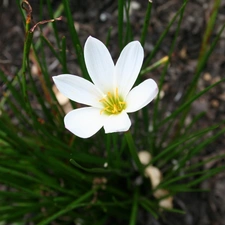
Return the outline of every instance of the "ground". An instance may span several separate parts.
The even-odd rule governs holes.
[[[191,0],[187,5],[176,46],[163,90],[165,95],[161,101],[170,102],[169,111],[173,111],[183,94],[183,92],[190,82],[194,73],[205,28],[211,12],[213,1],[197,0]],[[167,214],[159,221],[154,220],[151,216],[140,215],[140,219],[144,218],[145,224],[158,225],[225,225],[225,199],[224,195],[225,179],[225,172],[220,174],[204,182],[200,187],[211,190],[210,192],[196,193],[184,193],[175,197],[174,203],[177,208],[187,211],[185,215],[171,214]],[[109,47],[115,59],[119,53],[117,38],[117,1],[109,0],[101,1],[80,0],[76,1],[71,1],[71,7],[74,17],[75,25],[78,29],[78,34],[83,44],[88,36],[91,35],[105,41],[109,27],[112,27],[111,36]],[[24,29],[20,12],[15,0],[6,0],[0,3],[0,28],[1,32],[0,39],[0,68],[8,75],[9,79],[13,77],[15,72],[19,69],[21,65],[24,36]],[[146,39],[145,52],[150,52],[167,25],[169,21],[181,6],[181,0],[153,0],[152,18],[149,26],[148,35]],[[225,120],[225,85],[224,83],[217,88],[212,90],[194,103],[192,109],[190,117],[202,111],[206,111],[206,115],[201,123],[202,126],[207,126],[220,121]],[[225,59],[225,33],[223,33],[222,38],[218,43],[216,48],[205,68],[204,72],[201,76],[198,89],[201,90],[216,81],[224,77]],[[134,38],[137,39],[140,34],[144,18],[144,14],[147,6],[147,0],[132,1],[131,23],[134,29]],[[224,135],[205,150],[198,160],[218,154],[225,153],[225,137]],[[175,32],[175,26],[172,27],[154,60],[155,61],[167,55]],[[215,37],[221,27],[225,22],[225,1],[222,0],[212,39]],[[66,21],[64,20],[57,24],[62,35],[68,36],[67,44],[69,49],[70,43]],[[76,57],[72,54],[68,58],[68,63],[71,73],[78,74],[79,70],[74,62]],[[47,52],[49,56],[50,69],[55,76],[60,70],[55,62],[54,56]],[[34,21],[38,22],[39,6],[38,1],[30,0],[33,10]],[[225,162],[216,161],[205,166],[206,172],[208,168],[215,167]],[[149,75],[154,79],[158,81],[159,77],[158,71],[156,70]],[[43,29],[48,37],[51,41],[52,35],[47,26]],[[7,88],[0,80],[0,94]],[[55,10],[61,0],[53,1]],[[46,19],[50,18],[46,12]]]

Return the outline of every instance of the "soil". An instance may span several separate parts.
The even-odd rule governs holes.
[[[203,36],[212,8],[213,1],[197,0],[193,0],[188,2],[170,67],[166,76],[164,88],[165,97],[161,101],[170,102],[169,111],[173,111],[193,77],[195,70]],[[201,187],[210,190],[210,192],[195,193],[183,193],[175,197],[174,204],[176,207],[185,211],[185,215],[166,213],[158,222],[149,215],[145,219],[145,225],[225,225],[225,172],[223,172],[202,183]],[[109,28],[112,27],[111,36],[109,47],[113,57],[117,58],[119,52],[117,36],[117,1],[109,0],[102,1],[98,0],[92,1],[88,0],[71,1],[71,8],[75,23],[78,29],[78,34],[83,44],[89,35],[94,36],[103,41],[106,39]],[[4,0],[0,2],[0,28],[1,32],[0,37],[0,69],[4,71],[11,80],[14,74],[21,66],[24,35],[24,29],[21,14],[15,0]],[[145,46],[145,52],[150,52],[173,16],[181,6],[181,0],[153,0],[152,15]],[[225,84],[223,83],[202,97],[193,104],[190,116],[194,116],[200,112],[206,111],[206,116],[200,124],[204,127],[220,121],[225,120]],[[223,33],[200,78],[198,89],[201,90],[218,80],[224,78],[225,60],[225,33]],[[130,20],[134,31],[134,39],[139,39],[147,5],[148,0],[141,0],[137,1],[132,1],[132,11],[130,16]],[[225,134],[212,145],[207,147],[204,151],[204,154],[198,157],[205,158],[215,155],[225,153]],[[154,62],[166,55],[167,55],[174,36],[176,27],[176,23],[170,30],[159,51],[154,59]],[[215,37],[221,27],[225,22],[225,1],[222,0],[216,24],[212,35],[212,39]],[[76,57],[73,53],[68,55],[68,66],[71,73],[79,74],[79,70],[76,64]],[[66,36],[68,40],[67,44],[69,50],[71,45],[65,20],[57,23],[61,35]],[[49,60],[51,74],[57,75],[62,70],[56,66],[54,56],[47,52]],[[33,19],[38,23],[39,15],[39,3],[35,0],[29,0],[33,10]],[[53,35],[47,26],[43,26],[43,31],[45,32],[48,39],[54,42]],[[218,166],[225,162],[216,161],[210,164],[205,165],[205,169]],[[159,78],[159,70],[155,70],[149,75],[157,81]],[[56,0],[51,2],[56,10],[61,0]],[[0,80],[0,93],[6,90],[5,86]],[[47,20],[50,18],[47,12],[47,4],[44,14]]]

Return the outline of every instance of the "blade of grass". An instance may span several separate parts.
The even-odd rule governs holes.
[[[75,28],[74,23],[70,9],[69,1],[67,0],[63,0],[64,9],[67,19],[68,26],[71,37],[75,51],[76,51],[77,59],[79,63],[82,74],[84,78],[90,80],[90,78],[87,71],[84,60],[83,52],[81,44]]]
[[[212,88],[225,81],[225,78],[209,86],[203,90],[201,91],[189,100],[184,103],[177,109],[171,114],[160,122],[159,122],[158,126],[161,126],[168,122],[169,120],[174,118],[178,116],[179,113],[183,112],[185,108],[190,106],[193,102],[207,92]]]
[[[172,143],[161,152],[154,157],[147,166],[148,166],[155,163],[156,161],[161,159],[162,158],[166,159],[165,158],[168,153],[169,156],[172,150],[173,149],[187,141],[197,137],[201,136],[201,135],[206,133],[217,128],[218,126],[219,125],[215,125],[209,128],[204,129],[200,131],[198,131],[191,135],[187,137],[185,136],[182,138],[181,138],[173,143]]]
[[[177,18],[181,13],[185,9],[187,1],[185,0],[183,4],[180,9],[179,9],[171,20],[166,28],[163,32],[159,39],[158,40],[153,50],[150,54],[146,59],[142,68],[146,68],[149,64],[152,59],[155,55],[159,49],[161,45],[169,30],[176,20]]]
[[[219,40],[225,28],[225,23],[220,30],[218,34],[214,40],[209,50],[205,52],[202,56],[198,61],[198,63],[196,68],[196,72],[192,81],[190,84],[188,89],[184,97],[184,101],[188,101],[193,95],[196,90],[197,84],[199,79],[206,64],[210,56]],[[188,113],[190,109],[190,105],[183,113],[183,115],[180,121],[180,129],[183,125],[185,120]],[[224,80],[223,78],[222,80]]]
[[[174,50],[179,31],[180,31],[181,21],[182,23],[185,8],[186,4],[186,0],[184,0],[184,4],[181,11],[180,12],[180,16],[176,30],[168,55],[169,59],[166,63],[162,73],[160,77],[158,88],[159,88],[159,93],[157,96],[154,104],[153,113],[152,123],[153,127],[152,131],[149,136],[150,138],[150,143],[154,143],[153,136],[151,133],[157,133],[158,127],[159,104],[160,98],[160,93],[162,89],[166,73],[167,72],[171,56]],[[154,155],[154,153],[156,148],[157,147],[152,144],[151,144],[150,148]]]
[[[157,208],[156,206],[156,202],[153,202],[151,199],[151,201],[147,199],[142,197],[139,202],[140,206],[150,213],[155,219],[158,219],[159,215],[158,214],[155,210]]]
[[[83,195],[79,198],[72,202],[72,203],[68,205],[63,209],[54,214],[46,219],[37,224],[38,225],[46,225],[53,221],[55,219],[62,215],[63,215],[72,210],[78,207],[80,203],[85,201],[89,199],[90,199],[90,198],[96,191],[97,190],[93,189]]]
[[[56,42],[59,49],[60,49],[61,45],[60,47],[60,40],[57,27],[56,28],[56,23],[54,22],[52,23],[50,23],[52,24],[48,26],[51,26],[53,28],[54,34],[55,39],[56,37]],[[59,10],[55,10],[55,13],[53,13],[52,4],[50,1],[51,0],[47,0],[47,6],[50,17],[50,18],[54,18],[55,15],[53,14],[59,14],[59,16],[61,12],[56,12]],[[57,8],[60,9],[62,8]]]
[[[134,192],[133,201],[132,209],[130,219],[129,225],[136,225],[136,222],[138,210],[138,192],[137,188]]]
[[[203,39],[202,41],[201,48],[199,56],[199,60],[201,60],[201,59],[207,50],[209,41],[210,40],[210,36],[212,35],[216,21],[216,20],[218,13],[221,2],[221,0],[214,0],[213,8],[211,12],[211,14],[208,21],[206,22],[207,26],[203,35]]]
[[[128,44],[129,42],[133,40],[132,27],[131,29],[130,18],[129,14],[130,10],[130,1],[132,0],[127,0],[125,5],[124,6],[126,18],[126,26],[125,24],[126,29],[125,33],[124,37],[125,35],[124,45]]]
[[[146,38],[147,37],[147,33],[149,25],[151,15],[152,3],[150,2],[148,2],[148,6],[147,8],[145,17],[143,26],[141,34],[141,38],[140,41],[142,46],[144,47]]]
[[[142,176],[143,174],[144,176],[144,172],[143,165],[142,165],[138,156],[138,153],[134,143],[134,141],[130,132],[128,130],[125,134],[125,138],[126,138],[129,150],[133,160],[134,160],[135,163],[138,169]]]
[[[120,51],[122,50],[124,46],[123,41],[123,28],[124,12],[124,0],[118,0],[118,35],[119,45]]]

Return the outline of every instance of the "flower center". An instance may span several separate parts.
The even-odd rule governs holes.
[[[116,92],[112,94],[111,92],[108,92],[106,96],[102,99],[99,101],[102,102],[104,108],[102,109],[100,113],[104,113],[103,112],[108,115],[114,114],[118,114],[123,110],[126,108],[126,104],[121,96],[119,96],[118,92],[118,88],[116,88]]]

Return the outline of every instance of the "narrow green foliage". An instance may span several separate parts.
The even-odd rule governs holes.
[[[169,59],[166,63],[163,71],[160,77],[159,84],[159,93],[156,99],[156,102],[154,106],[153,121],[153,129],[156,129],[157,118],[159,105],[159,101],[160,93],[162,89],[163,84],[165,79],[165,77],[169,64],[170,59],[175,47],[178,34],[180,29],[181,23],[183,19],[184,12],[186,4],[186,1],[184,1],[184,6],[182,7],[180,12],[180,16],[176,30],[176,32],[174,36],[173,41],[170,48],[169,53]]]
[[[133,37],[131,26],[130,19],[130,8],[131,0],[128,0],[126,4],[125,5],[124,10],[125,8],[125,17],[126,23],[125,28],[126,26],[125,36],[124,40],[125,40],[124,46],[125,45],[131,41],[132,41]]]
[[[148,5],[146,12],[144,23],[142,30],[141,37],[140,41],[143,47],[144,47],[145,42],[147,35],[148,28],[150,21],[152,7],[152,3],[149,2]]]
[[[107,36],[105,43],[106,46],[110,45],[109,44],[110,39],[111,35],[112,27],[110,27],[108,31]]]
[[[44,220],[37,224],[40,225],[46,225],[48,224],[55,219],[69,211],[70,211],[80,206],[79,205],[79,204],[84,201],[90,198],[96,190],[92,190],[86,193],[82,196],[74,201],[70,204],[68,205],[63,209],[51,216]]]
[[[118,31],[119,47],[121,51],[124,45],[123,40],[124,31],[123,30],[124,12],[124,0],[118,0]]]
[[[141,163],[139,158],[137,154],[137,150],[135,146],[134,141],[130,132],[129,131],[125,133],[125,138],[126,138],[129,150],[132,157],[132,158],[136,164],[137,168],[138,166],[139,171],[142,175],[144,174],[143,165]]]
[[[152,201],[145,198],[141,198],[139,202],[140,205],[155,218],[157,219],[158,217],[158,213],[156,211],[157,206],[156,202],[152,202]]]
[[[86,67],[84,62],[83,49],[81,45],[80,40],[79,40],[77,32],[75,28],[74,23],[70,9],[70,4],[68,0],[63,0],[64,7],[65,13],[67,18],[68,28],[70,32],[71,38],[74,48],[76,52],[77,57],[83,77],[87,79],[89,78]]]
[[[136,224],[136,220],[138,211],[138,191],[136,188],[134,195],[133,204],[131,214],[129,225],[134,225]]]
[[[70,54],[75,53],[75,65],[83,77],[90,80],[85,63],[82,42],[90,35],[96,35],[100,32],[86,34],[87,18],[79,18],[77,22],[82,25],[79,31],[74,27],[75,14],[83,11],[78,12],[83,6],[67,0],[58,3],[48,0],[41,0],[36,10],[40,14],[33,21],[40,20],[34,25],[31,19],[33,15],[31,2],[16,0],[24,25],[24,45],[21,51],[21,65],[11,75],[4,67],[0,67],[0,81],[3,85],[3,94],[0,100],[0,187],[0,224],[35,224],[39,225],[56,224],[91,224],[96,225],[113,224],[144,224],[139,219],[151,214],[157,221],[165,212],[184,214],[179,208],[163,208],[161,202],[180,193],[207,191],[200,189],[199,184],[225,170],[224,165],[219,163],[225,158],[223,153],[207,155],[206,149],[210,146],[216,146],[217,140],[221,140],[225,132],[225,120],[210,121],[205,127],[198,126],[207,116],[207,112],[199,112],[193,115],[190,107],[202,97],[211,93],[214,89],[223,87],[225,78],[213,83],[198,91],[199,80],[225,29],[225,25],[213,36],[221,4],[220,0],[215,1],[205,29],[194,74],[186,90],[183,90],[183,97],[171,111],[170,102],[164,102],[159,93],[153,105],[143,108],[141,113],[136,112],[132,118],[132,126],[128,132],[105,134],[103,128],[90,139],[81,139],[68,132],[64,125],[64,117],[67,111],[81,106],[71,101],[62,106],[53,86],[52,76],[59,74],[69,74],[72,64]],[[186,6],[190,3],[185,0],[179,4],[179,9],[168,23],[160,36],[156,37],[149,32],[150,21],[154,15],[155,5],[148,1],[145,13],[142,8],[132,12],[132,0],[117,0],[117,10],[113,9],[112,17],[103,37],[96,37],[104,40],[107,46],[113,47],[113,52],[119,53],[127,43],[139,37],[140,43],[145,49],[145,60],[137,84],[155,70],[162,71],[157,78],[160,93],[166,82],[170,82],[167,76],[169,68],[174,66],[172,58],[176,49],[185,14]],[[155,186],[146,170],[153,166],[163,174]],[[140,32],[135,33],[133,19],[143,14]],[[138,153],[143,150],[151,154],[151,160],[142,164]],[[163,45],[174,29],[173,37],[167,49]],[[57,65],[54,69],[49,68],[53,58]],[[147,46],[150,42],[155,47],[148,53]],[[157,196],[156,192],[161,190],[165,191],[164,196]],[[85,13],[92,12],[87,6]],[[88,26],[92,27],[92,23],[88,20]],[[163,58],[155,60],[158,55]],[[49,29],[46,35],[45,26]],[[118,44],[111,43],[116,39]],[[32,68],[36,69],[37,73],[33,72]],[[117,15],[115,22],[112,18]],[[73,3],[77,7],[72,9]],[[149,65],[154,59],[155,63]]]
[[[177,12],[169,23],[164,31],[160,37],[155,45],[154,49],[152,51],[146,59],[144,63],[143,68],[146,68],[148,66],[152,59],[158,51],[163,41],[168,33],[169,30],[176,20],[179,15],[181,15],[181,14],[184,10],[186,6],[187,1],[185,0],[184,1],[184,2],[182,6]]]
[[[54,14],[53,10],[54,9],[52,9],[50,0],[47,0],[48,11],[51,18],[54,18],[55,16],[57,17],[61,15],[61,7],[58,8]],[[60,40],[57,27],[56,28],[56,23],[54,22],[49,26],[52,26],[54,33],[55,39],[56,37],[56,42],[59,49],[60,47]],[[62,4],[61,2],[60,7]]]
[[[199,60],[201,60],[201,59],[207,50],[207,49],[209,45],[209,41],[211,36],[216,22],[216,17],[217,19],[218,12],[221,2],[221,0],[215,0],[213,6],[213,7],[210,14],[211,14],[208,21],[207,20],[207,24],[205,32],[203,35],[203,38],[201,47],[199,56]]]

